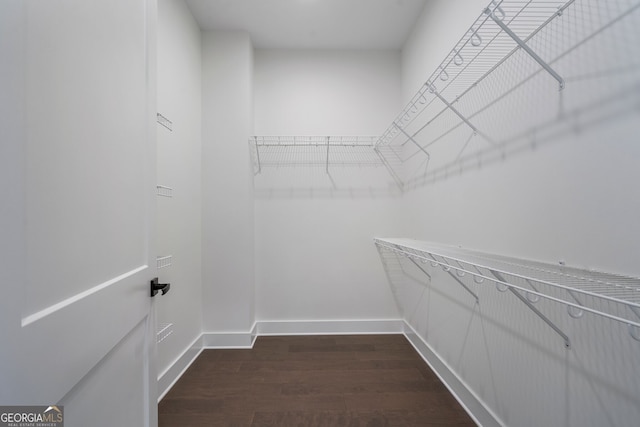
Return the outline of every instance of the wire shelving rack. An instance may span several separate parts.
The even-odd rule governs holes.
[[[383,161],[373,148],[377,137],[373,136],[254,136],[249,139],[254,165],[254,174],[260,174],[263,168],[278,167],[320,167],[329,171],[330,167],[350,166],[369,167],[378,167],[383,166]]]
[[[494,0],[487,7],[376,142],[376,148],[385,147],[402,165],[398,173],[406,190],[502,158],[511,152],[551,140],[560,135],[575,131],[640,106],[640,3],[636,0],[571,0],[567,1],[541,0]]]
[[[575,132],[640,107],[640,13],[640,0],[492,0],[380,137],[284,136],[260,136],[250,137],[255,175],[266,167],[333,167],[384,166],[401,190],[409,190],[503,158],[512,153],[554,140],[560,136]]]
[[[535,304],[542,298],[566,307],[567,314],[573,318],[579,319],[586,313],[602,316],[627,326],[630,337],[640,342],[640,278],[582,269],[484,253],[471,250],[408,239],[384,238],[375,238],[374,242],[380,251],[406,258],[426,273],[423,266],[438,267],[446,272],[478,301],[478,297],[474,290],[475,286],[493,283],[498,291],[503,292],[509,291],[521,301],[563,338],[566,347],[570,347],[570,339],[556,324],[536,308]]]

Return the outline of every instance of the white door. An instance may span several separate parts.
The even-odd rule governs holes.
[[[154,243],[155,215],[155,6],[153,0],[1,0],[0,5],[0,204],[0,306],[0,405],[63,405],[65,427],[156,426],[155,328],[149,284],[156,274]]]

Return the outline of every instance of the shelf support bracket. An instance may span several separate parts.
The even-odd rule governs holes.
[[[421,266],[412,258],[410,256],[408,259],[419,269],[430,279],[431,279],[431,275]]]
[[[542,313],[529,301],[519,292],[511,287],[507,285],[509,291],[511,292],[532,311],[553,329],[557,334],[563,338],[566,348],[569,349],[571,348],[569,337],[557,326],[548,318]],[[502,283],[507,284],[507,282],[503,276],[498,272],[493,270],[489,270],[495,278]]]
[[[395,182],[395,183],[398,187],[401,193],[404,192],[404,185],[402,181],[397,175],[384,156],[378,149],[378,148],[374,146],[373,149],[374,151],[380,159],[382,163],[385,167]]]
[[[430,154],[411,136],[395,122],[394,121],[394,126],[401,132],[412,142],[423,152],[425,153],[429,161],[430,159]]]
[[[489,8],[487,8],[483,11],[506,33],[541,66],[556,80],[558,81],[560,90],[564,89],[565,85],[564,79],[548,64],[541,58],[521,39],[500,19],[494,14],[496,13]]]
[[[449,269],[448,272],[446,269],[445,271],[460,285],[470,294],[475,298],[477,304],[478,302],[479,304],[479,298],[476,293],[475,293],[463,282]],[[417,264],[414,260],[410,258],[411,261],[426,274],[427,274],[425,270],[421,269],[423,268]],[[430,253],[428,253],[429,257],[431,257],[432,258],[434,262],[439,262],[437,263],[442,264]]]
[[[258,170],[256,174],[256,175],[261,173],[261,167],[259,150],[258,145],[257,137],[254,137],[254,142],[256,153],[256,157],[258,166]]]
[[[628,324],[628,331],[631,337],[635,340],[640,342],[640,328],[636,326],[635,328],[632,324]],[[629,306],[629,307],[634,314],[639,318],[640,318],[640,309],[638,308],[633,306]]]
[[[430,90],[433,94],[445,104],[447,108],[448,108],[453,112],[466,124],[472,129],[474,133],[478,132],[477,128],[461,113],[436,90],[431,83],[430,85],[431,89]]]
[[[328,135],[326,138],[327,147],[326,158],[326,173],[329,174],[329,152],[330,138]]]

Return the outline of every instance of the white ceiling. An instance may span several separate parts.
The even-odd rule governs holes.
[[[398,49],[402,47],[425,4],[426,0],[186,0],[201,29],[206,30],[244,30],[249,32],[255,48],[322,49]]]

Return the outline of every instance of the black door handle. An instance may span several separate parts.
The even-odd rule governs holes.
[[[162,284],[158,283],[158,279],[157,277],[150,281],[150,295],[151,297],[155,296],[159,291],[161,291],[163,296],[164,295],[170,290],[170,283]]]

